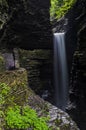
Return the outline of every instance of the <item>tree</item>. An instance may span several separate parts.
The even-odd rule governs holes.
[[[58,19],[65,15],[67,12],[73,5],[76,1],[77,0],[51,0],[51,6],[50,10],[51,20],[54,19]]]

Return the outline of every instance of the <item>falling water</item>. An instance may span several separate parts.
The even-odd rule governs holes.
[[[66,56],[65,45],[65,34],[63,33],[54,33],[54,78],[55,82],[54,80],[55,86],[55,94],[56,106],[62,109],[63,110],[65,110],[66,104],[67,106],[68,91],[68,83],[67,68]]]

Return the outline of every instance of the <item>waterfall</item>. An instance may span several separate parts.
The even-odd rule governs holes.
[[[54,33],[54,76],[55,92],[55,96],[56,106],[60,108],[65,111],[65,108],[67,104],[68,94],[68,82],[67,67],[66,57],[65,44],[65,34],[63,33]]]

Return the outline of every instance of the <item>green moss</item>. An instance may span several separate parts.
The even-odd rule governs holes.
[[[60,126],[60,130],[69,130],[70,129],[70,125],[68,124],[69,125],[65,124],[62,126]]]
[[[6,71],[5,70],[5,62],[3,57],[0,53],[0,72]]]
[[[55,122],[56,125],[58,126],[62,123],[61,119],[57,119]]]
[[[26,102],[28,95],[27,91],[28,93],[28,89],[27,85],[28,87],[27,76],[26,70],[21,68],[21,69],[13,71],[8,71],[0,73],[0,81],[1,83],[5,83],[9,85],[11,88],[11,94],[15,95],[14,96],[14,102],[17,102],[18,105],[24,105],[25,101]]]
[[[37,113],[36,112],[36,111],[31,109],[30,106],[26,105],[27,104],[22,104],[22,106],[18,105],[18,102],[15,102],[15,93],[11,93],[13,92],[13,88],[12,88],[6,84],[4,83],[0,83],[0,128],[1,130],[6,129],[23,129],[32,128],[34,130],[43,130],[41,129],[50,130],[47,128],[49,128],[47,124],[47,122],[46,124],[48,118],[44,117],[38,117]],[[18,89],[17,91],[18,87],[17,89],[15,87],[16,92],[18,92]],[[18,96],[20,96],[19,94]]]
[[[45,50],[40,49],[36,50],[30,51],[22,50],[18,51],[20,52],[20,58],[24,60],[26,59],[27,56],[29,59],[42,59],[40,60],[45,59],[49,59],[52,55],[51,50]]]

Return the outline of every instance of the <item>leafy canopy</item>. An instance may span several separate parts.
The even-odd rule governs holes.
[[[50,10],[51,20],[54,19],[58,19],[65,15],[67,12],[73,5],[76,1],[77,0],[51,0],[51,6]]]

